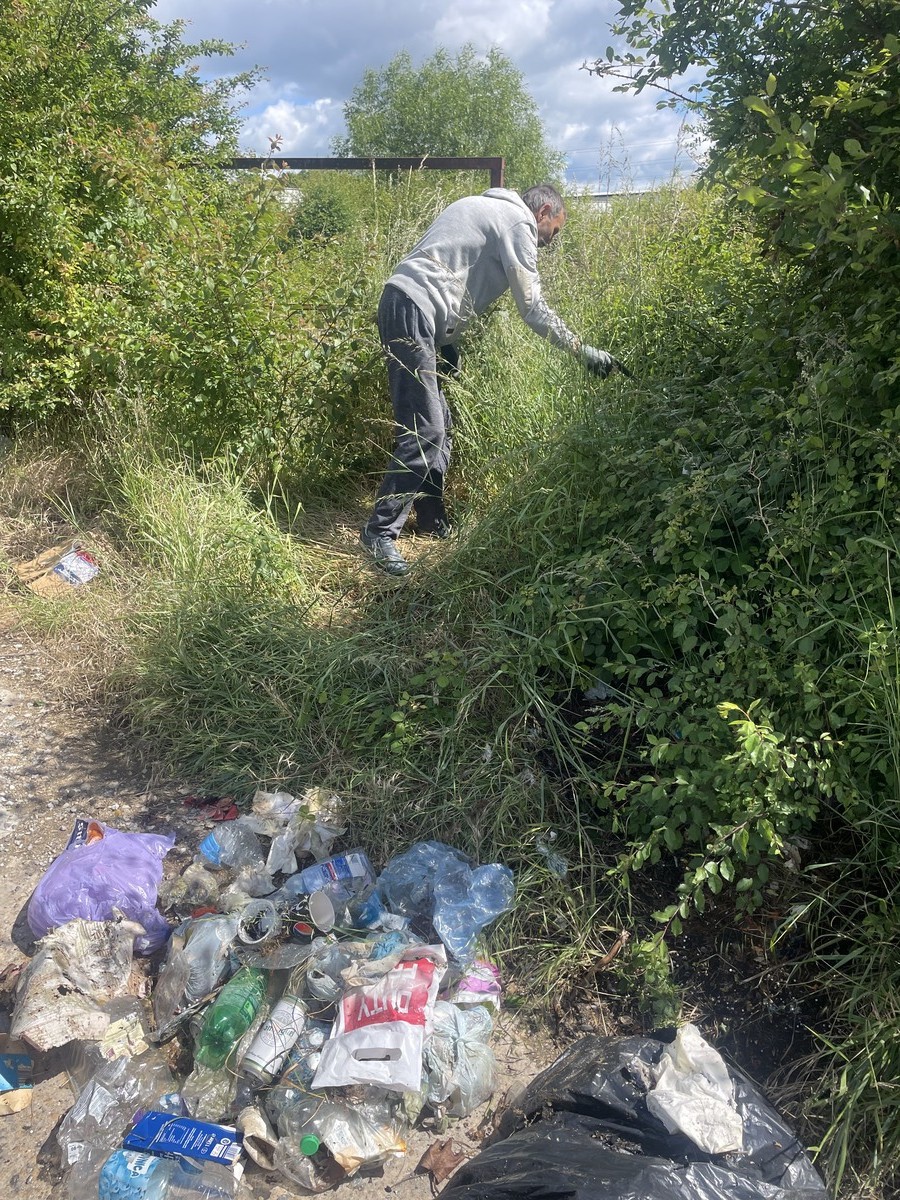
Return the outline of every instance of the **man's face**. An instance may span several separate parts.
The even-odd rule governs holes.
[[[550,204],[544,204],[535,215],[537,224],[538,246],[542,247],[549,246],[566,223],[566,214],[565,209],[561,209],[555,216],[551,216],[551,208]]]

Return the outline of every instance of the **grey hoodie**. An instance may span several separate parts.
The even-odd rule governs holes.
[[[540,336],[576,354],[581,342],[542,298],[537,263],[537,226],[535,217],[516,192],[495,187],[478,196],[467,197],[451,204],[440,214],[410,253],[401,261],[387,282],[410,297],[434,325],[436,345],[456,342],[473,316],[482,313],[509,288],[524,321]]]

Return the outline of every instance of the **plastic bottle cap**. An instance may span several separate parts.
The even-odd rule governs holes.
[[[302,1137],[300,1144],[301,1153],[306,1156],[313,1156],[320,1149],[320,1139],[315,1135],[311,1134],[307,1134]]]

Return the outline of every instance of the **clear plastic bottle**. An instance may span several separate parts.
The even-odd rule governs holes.
[[[298,1093],[291,1089],[274,1089],[287,1093],[281,1098],[277,1126],[280,1137],[274,1152],[275,1166],[280,1172],[310,1191],[319,1192],[338,1185],[347,1174],[336,1162],[323,1142],[331,1123],[342,1119],[343,1109],[318,1096]]]
[[[235,821],[221,823],[209,833],[199,846],[199,852],[205,862],[215,867],[264,867],[266,857],[256,833],[247,825],[246,818],[239,818]]]
[[[346,882],[348,897],[365,887],[374,885],[376,877],[368,857],[362,849],[356,849],[312,865],[285,880],[284,891],[296,895],[302,893],[309,894],[323,889],[334,883]]]
[[[552,847],[557,837],[555,830],[550,830],[545,838],[539,836],[535,838],[535,848],[544,859],[547,870],[552,874],[561,879],[565,878],[568,872],[568,862]]]
[[[260,969],[244,966],[224,987],[206,1014],[200,1036],[195,1060],[205,1066],[215,1068],[222,1067],[230,1053],[250,1027],[265,997],[268,983],[267,973]]]
[[[182,1158],[163,1158],[134,1151],[118,1149],[106,1160],[100,1174],[98,1200],[228,1200],[236,1194],[239,1178],[233,1169],[222,1164]]]

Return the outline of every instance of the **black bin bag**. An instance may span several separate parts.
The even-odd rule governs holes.
[[[491,1144],[455,1174],[441,1194],[442,1200],[695,1200],[829,1200],[826,1187],[796,1137],[747,1077],[729,1065],[735,1103],[744,1126],[741,1150],[713,1156],[702,1151],[682,1132],[671,1133],[647,1108],[646,1095],[653,1085],[651,1072],[667,1045],[656,1038],[637,1037],[613,1039],[590,1036],[580,1039],[551,1066],[534,1079],[520,1099],[502,1114]]]

